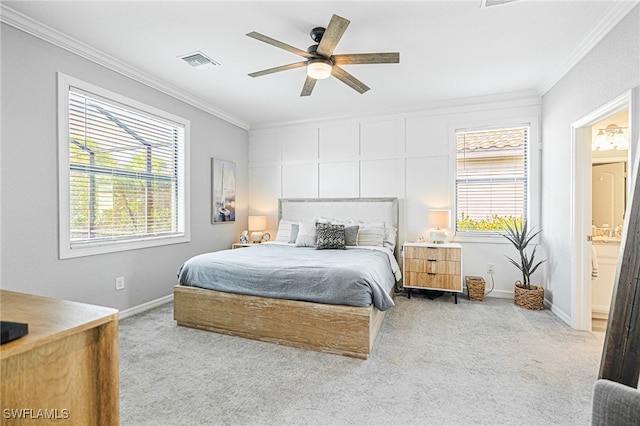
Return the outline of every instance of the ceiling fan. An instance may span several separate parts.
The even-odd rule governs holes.
[[[311,46],[305,51],[256,32],[245,34],[250,37],[285,50],[305,58],[306,60],[247,74],[252,77],[257,77],[278,72],[306,66],[307,76],[300,96],[310,96],[318,79],[325,79],[333,76],[361,94],[371,89],[342,68],[341,65],[399,63],[399,52],[379,53],[333,54],[335,48],[351,21],[334,14],[326,28],[318,27],[312,29],[310,35],[315,44]]]

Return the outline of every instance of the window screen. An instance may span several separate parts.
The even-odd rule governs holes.
[[[69,209],[69,239],[71,248],[89,244],[137,240],[163,236],[180,235],[184,234],[184,158],[185,126],[160,117],[118,103],[70,86],[68,97]]]
[[[504,221],[519,221],[526,219],[527,205],[527,150],[529,129],[528,125],[508,128],[456,132],[457,153],[456,198],[456,232],[461,233],[485,233],[500,232],[504,230]]]

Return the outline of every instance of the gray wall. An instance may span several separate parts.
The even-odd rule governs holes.
[[[543,97],[542,112],[542,138],[543,142],[542,169],[542,226],[544,230],[544,244],[549,260],[547,267],[547,295],[555,307],[568,317],[572,316],[571,268],[570,261],[571,250],[575,250],[571,238],[571,184],[572,180],[571,125],[575,122],[623,93],[640,85],[640,7],[636,7],[593,49]],[[638,115],[636,111],[632,126],[638,127]],[[632,138],[632,143],[638,139]]]
[[[1,287],[7,289],[125,309],[171,294],[173,285],[177,283],[176,273],[183,261],[194,254],[228,248],[246,226],[247,212],[247,191],[248,135],[246,131],[135,81],[2,23],[1,34],[1,95],[1,210]],[[191,121],[190,195],[191,199],[191,243],[180,244],[65,260],[58,260],[57,117],[57,72],[61,72],[185,118]],[[210,224],[210,160],[212,156],[235,162],[237,169],[237,220],[235,224]],[[125,276],[126,289],[115,292],[115,277]]]

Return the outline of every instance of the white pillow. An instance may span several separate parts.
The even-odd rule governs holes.
[[[298,235],[296,239],[295,246],[298,247],[315,247],[316,245],[317,234],[316,231],[316,221],[305,222],[299,222],[299,230]]]
[[[396,228],[392,226],[385,226],[384,229],[384,237],[383,246],[388,248],[393,251],[395,248],[396,244],[397,228]]]
[[[385,234],[385,229],[384,225],[380,226],[380,224],[364,224],[359,227],[357,239],[357,246],[383,246],[384,242]]]
[[[275,242],[284,243],[289,243],[291,236],[291,225],[296,224],[299,222],[285,219],[281,219],[278,228],[276,237]]]

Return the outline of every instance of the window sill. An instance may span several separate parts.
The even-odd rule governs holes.
[[[189,242],[191,238],[187,235],[179,236],[168,236],[151,238],[125,242],[121,241],[115,242],[107,242],[84,245],[86,246],[71,248],[68,242],[63,246],[60,247],[60,260],[65,259],[74,258],[133,250],[154,247],[183,243]]]
[[[495,235],[463,235],[457,234],[449,241],[453,242],[465,244],[471,243],[482,244],[504,244],[511,245],[512,243],[508,240],[501,234]],[[540,244],[540,239],[538,235],[529,243],[533,246]]]

